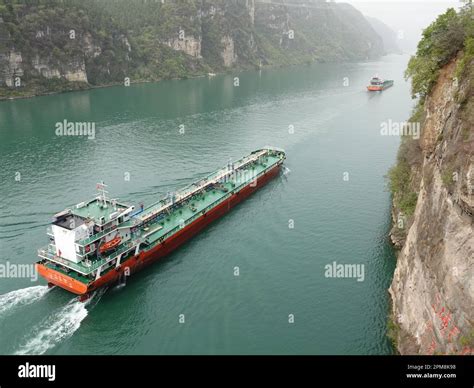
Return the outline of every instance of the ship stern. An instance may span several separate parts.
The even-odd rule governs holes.
[[[88,284],[82,282],[60,272],[53,269],[49,268],[41,262],[37,262],[36,267],[37,273],[47,281],[49,285],[53,284],[66,290],[77,295],[84,295],[88,293],[89,289]]]

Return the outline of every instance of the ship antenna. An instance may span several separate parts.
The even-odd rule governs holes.
[[[96,187],[99,192],[100,200],[104,201],[103,202],[103,206],[106,207],[107,207],[107,198],[106,194],[108,193],[105,189],[107,186],[104,182],[103,180],[102,182],[98,183]]]

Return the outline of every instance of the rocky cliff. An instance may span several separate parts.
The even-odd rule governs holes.
[[[400,353],[405,354],[474,354],[474,101],[474,39],[466,37],[470,53],[459,52],[436,72],[436,80],[421,102],[414,118],[422,123],[420,139],[404,138],[400,152],[398,169],[407,173],[399,173],[398,177],[405,176],[407,192],[415,193],[414,212],[409,212],[401,209],[403,193],[399,190],[394,196],[392,238],[400,249],[395,274],[390,288],[393,304],[393,315],[392,336]],[[403,162],[409,168],[404,171]]]
[[[363,60],[376,57],[384,53],[382,40],[362,15],[352,6],[315,0],[290,0],[275,2],[251,0],[201,0],[146,2],[139,0],[75,0],[25,2],[10,0],[0,0],[0,97],[34,94],[126,82],[135,82],[192,76],[232,69],[253,68],[268,65],[283,65],[321,61]]]

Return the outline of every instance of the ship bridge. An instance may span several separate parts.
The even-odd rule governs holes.
[[[98,197],[87,203],[82,203],[77,205],[70,211],[75,217],[93,221],[96,226],[103,227],[117,218],[119,223],[121,223],[120,216],[130,207],[126,205],[107,200],[105,202],[100,198]]]
[[[104,182],[97,185],[100,194],[95,198],[87,202],[82,202],[55,215],[53,219],[52,224],[48,231],[51,238],[50,245],[48,251],[59,257],[70,261],[74,263],[79,263],[87,257],[95,255],[99,244],[93,244],[103,239],[107,241],[111,239],[111,235],[118,226],[120,224],[129,220],[134,207],[119,203],[114,199],[107,199]],[[123,237],[123,241],[129,240],[129,236],[126,232]]]

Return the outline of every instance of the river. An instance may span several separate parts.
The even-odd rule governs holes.
[[[390,354],[393,350],[385,335],[389,303],[388,289],[395,266],[395,256],[387,235],[390,228],[390,199],[384,176],[395,161],[399,137],[381,135],[381,123],[407,121],[413,105],[408,84],[402,77],[409,57],[395,55],[364,63],[318,64],[221,75],[212,77],[113,87],[20,100],[0,102],[0,265],[35,263],[37,249],[47,244],[46,228],[53,214],[96,195],[96,183],[104,179],[113,198],[132,203],[148,203],[264,145],[275,145],[287,151],[286,172],[164,260],[130,278],[125,285],[105,290],[84,305],[61,289],[48,290],[41,279],[3,277],[0,281],[0,353],[11,354]],[[65,121],[94,123],[95,136],[56,136],[56,124]],[[364,278],[327,277],[326,266],[335,264],[363,264]],[[364,87],[375,73],[395,80],[395,86],[381,93],[369,94]]]

